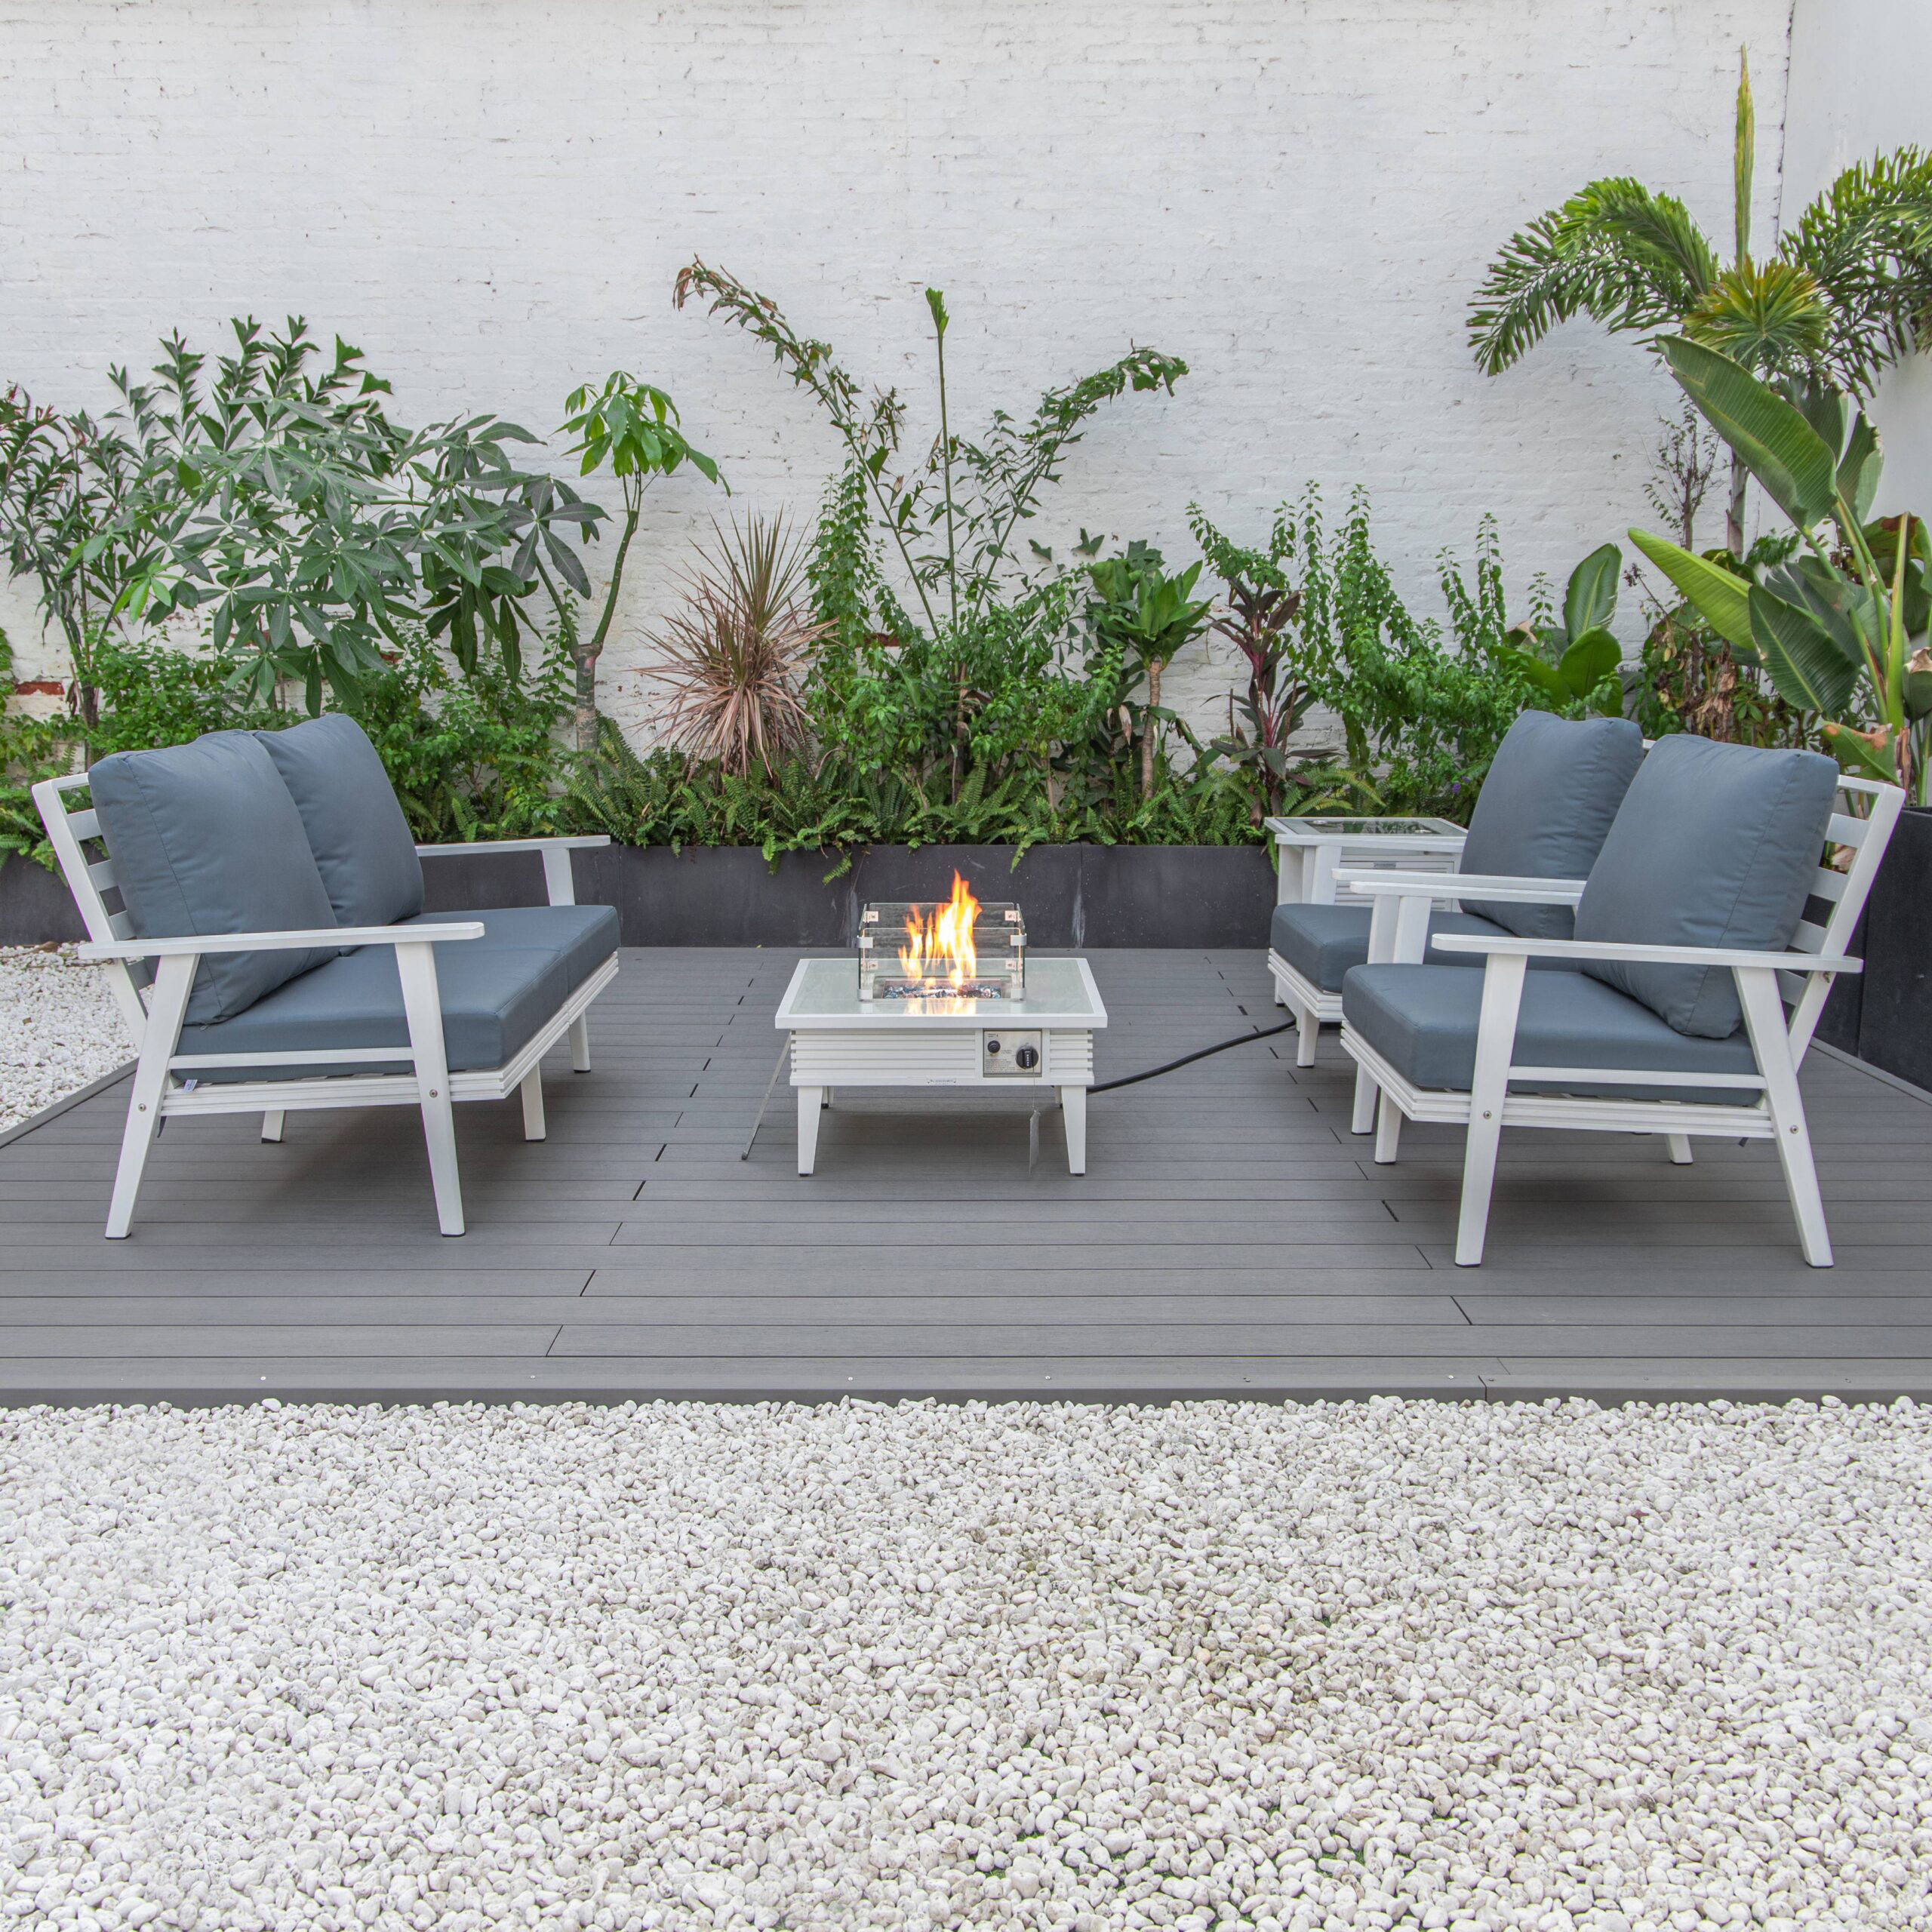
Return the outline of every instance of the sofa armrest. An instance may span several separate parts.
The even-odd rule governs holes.
[[[76,947],[77,956],[88,961],[126,961],[266,950],[331,949],[375,944],[431,944],[481,938],[486,930],[479,921],[392,927],[347,927],[270,933],[195,935],[85,943]]]
[[[537,854],[542,859],[548,903],[552,906],[574,905],[574,882],[570,855],[574,850],[606,847],[611,842],[608,835],[580,835],[535,838],[477,841],[466,844],[417,845],[418,857],[481,852]]]

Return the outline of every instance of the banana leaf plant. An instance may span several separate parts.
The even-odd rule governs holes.
[[[1622,558],[1617,545],[1607,543],[1583,559],[1573,572],[1567,586],[1561,625],[1537,625],[1528,620],[1515,628],[1524,645],[1504,648],[1500,654],[1517,669],[1552,709],[1565,712],[1579,706],[1614,715],[1622,715],[1623,691],[1619,674],[1623,650],[1608,626],[1616,608]]]
[[[1122,667],[1123,694],[1144,676],[1148,694],[1139,719],[1143,798],[1152,796],[1161,724],[1180,721],[1161,704],[1162,672],[1180,650],[1206,628],[1212,601],[1192,595],[1203,566],[1198,561],[1176,574],[1168,574],[1159,550],[1136,540],[1121,557],[1105,559],[1087,566],[1096,592],[1088,611],[1096,643],[1102,651],[1112,654]]]
[[[1928,802],[1927,720],[1932,718],[1932,657],[1926,642],[1931,548],[1923,520],[1909,515],[1876,523],[1869,521],[1882,465],[1878,435],[1869,421],[1841,391],[1792,383],[1782,395],[1718,352],[1682,337],[1666,340],[1661,349],[1678,383],[1798,531],[1801,547],[1755,585],[1652,534],[1632,529],[1631,539],[1729,644],[1761,660],[1786,701],[1820,718],[1821,737],[1848,772],[1899,784],[1920,803]]]

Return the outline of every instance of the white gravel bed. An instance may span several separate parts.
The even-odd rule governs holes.
[[[1382,1400],[1358,1405],[297,1408],[29,1410],[0,1420],[0,1909],[35,1926],[731,1928],[1186,1928],[1927,1927],[1932,1920],[1932,1409],[1452,1405]]]
[[[105,977],[110,968],[78,962],[69,947],[51,951],[38,948],[0,949],[0,1131],[129,1061],[134,1052]]]

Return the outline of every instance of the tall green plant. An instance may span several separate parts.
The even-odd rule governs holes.
[[[1560,623],[1526,620],[1514,629],[1524,648],[1509,651],[1505,660],[1521,673],[1548,708],[1563,712],[1592,709],[1617,716],[1623,710],[1623,691],[1619,674],[1622,649],[1608,626],[1615,612],[1622,559],[1618,546],[1608,543],[1589,555],[1577,566],[1567,584]]]
[[[1556,323],[1586,314],[1614,331],[1641,334],[1656,349],[1665,337],[1682,334],[1769,378],[1829,383],[1858,397],[1867,396],[1883,367],[1924,345],[1932,314],[1932,155],[1910,146],[1844,171],[1783,235],[1771,259],[1752,259],[1750,214],[1755,127],[1747,63],[1741,57],[1734,141],[1733,259],[1726,265],[1680,201],[1624,176],[1596,180],[1512,238],[1490,266],[1469,315],[1470,340],[1480,367],[1493,376],[1512,366]],[[1734,557],[1743,558],[1746,463],[1734,462],[1726,539]]]
[[[1803,548],[1755,583],[1648,532],[1632,530],[1632,540],[1697,608],[1710,628],[1737,649],[1761,656],[1777,691],[1789,703],[1820,718],[1823,735],[1847,768],[1900,784],[1925,801],[1932,777],[1925,746],[1932,713],[1932,654],[1926,648],[1932,548],[1922,520],[1908,515],[1880,525],[1867,523],[1882,466],[1876,432],[1848,395],[1832,389],[1807,389],[1789,401],[1746,368],[1702,343],[1678,337],[1662,345],[1667,363],[1686,394],[1794,525]]]
[[[799,336],[774,302],[723,272],[695,260],[679,274],[674,299],[680,307],[694,298],[768,346],[780,367],[819,403],[847,451],[847,493],[869,502],[873,520],[864,535],[891,548],[926,631],[933,635],[1012,592],[1011,555],[1022,526],[1035,515],[1041,490],[1059,478],[1062,462],[1100,406],[1129,392],[1169,391],[1188,371],[1183,361],[1136,347],[1115,363],[1072,384],[1047,391],[1025,423],[997,409],[977,440],[955,435],[945,390],[944,346],[949,318],[941,291],[927,291],[941,398],[941,431],[921,461],[899,469],[906,411],[896,388],[864,394],[826,343]]]
[[[1445,552],[1438,561],[1438,579],[1449,626],[1411,612],[1374,543],[1366,497],[1358,491],[1338,530],[1329,531],[1318,493],[1311,488],[1298,508],[1281,512],[1281,555],[1302,596],[1297,623],[1311,696],[1335,715],[1345,734],[1346,766],[1358,774],[1371,773],[1386,808],[1466,816],[1503,736],[1533,696],[1518,663],[1504,592],[1500,545],[1493,518],[1483,520],[1470,577]]]
[[[1091,563],[1087,568],[1094,589],[1087,613],[1097,654],[1116,670],[1110,703],[1128,715],[1130,743],[1137,737],[1142,795],[1152,797],[1162,726],[1176,716],[1161,706],[1161,678],[1167,665],[1207,626],[1212,600],[1192,595],[1203,566],[1199,561],[1176,574],[1168,574],[1161,552],[1143,541],[1130,542],[1124,555]],[[1134,705],[1131,694],[1144,681],[1145,701]]]
[[[575,681],[574,734],[579,752],[590,752],[598,742],[596,668],[608,640],[620,592],[626,561],[641,520],[645,493],[651,484],[688,464],[715,485],[723,481],[715,461],[691,445],[681,431],[678,411],[668,393],[617,370],[598,389],[581,385],[568,397],[563,432],[577,438],[572,451],[580,457],[580,475],[589,475],[608,464],[622,492],[622,523],[601,610],[588,637],[574,629],[571,640]]]
[[[42,578],[44,605],[66,634],[83,683],[91,639],[154,625],[178,612],[197,611],[216,651],[260,703],[285,679],[303,686],[312,712],[327,686],[346,700],[417,622],[443,638],[466,669],[491,647],[514,674],[540,548],[574,586],[589,586],[568,538],[603,515],[566,486],[516,463],[512,448],[536,440],[518,426],[485,414],[410,432],[386,414],[388,384],[363,368],[360,352],[340,340],[324,362],[302,321],[292,318],[281,336],[237,319],[232,351],[214,363],[175,334],[146,381],[111,371],[121,401],[101,430],[83,417],[35,423],[20,405],[0,430],[15,459],[1,510],[11,556]],[[68,553],[49,577],[50,561],[63,543]]]
[[[64,638],[73,670],[75,706],[85,725],[98,718],[97,685],[91,662],[95,641],[112,624],[137,559],[118,547],[103,545],[84,558],[83,546],[118,521],[139,468],[134,451],[124,439],[82,411],[68,414],[35,405],[30,395],[15,386],[0,395],[0,543],[10,577],[32,579],[43,617]]]

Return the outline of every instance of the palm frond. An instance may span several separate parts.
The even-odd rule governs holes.
[[[1757,266],[1735,266],[1725,271],[1684,319],[1684,334],[1751,369],[1817,368],[1823,361],[1830,343],[1832,308],[1825,293],[1808,270],[1792,262],[1775,261]]]
[[[1469,315],[1470,342],[1480,368],[1493,375],[1512,365],[1555,325],[1585,313],[1615,331],[1650,332],[1671,327],[1697,302],[1718,274],[1715,254],[1681,204],[1624,177],[1592,182],[1560,208],[1540,216],[1507,243],[1489,267]]]
[[[1832,312],[1828,367],[1841,385],[1861,397],[1869,395],[1880,368],[1932,336],[1932,153],[1909,146],[1846,170],[1809,205],[1780,243],[1780,257],[1805,269],[1828,296]]]

